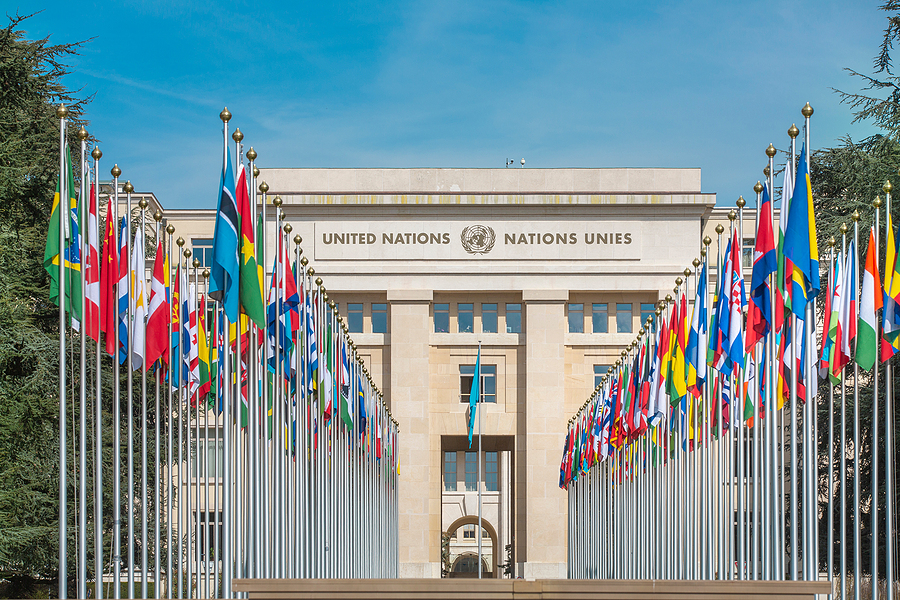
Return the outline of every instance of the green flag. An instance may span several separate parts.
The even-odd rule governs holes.
[[[58,306],[60,302],[59,295],[60,284],[59,279],[60,249],[60,206],[62,197],[68,198],[68,214],[66,218],[64,237],[65,241],[63,256],[65,271],[65,309],[73,319],[80,322],[82,318],[81,311],[82,298],[80,249],[81,245],[79,222],[77,216],[77,201],[70,152],[66,148],[65,179],[61,176],[60,180],[64,183],[65,189],[61,191],[59,181],[54,195],[44,259],[44,266],[50,277],[50,299]]]

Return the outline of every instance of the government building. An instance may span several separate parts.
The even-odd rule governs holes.
[[[483,536],[483,575],[534,578],[566,577],[567,495],[557,484],[567,422],[663,298],[672,291],[675,278],[699,256],[704,234],[716,239],[715,224],[729,225],[726,209],[715,209],[716,195],[701,192],[700,169],[262,169],[258,180],[268,183],[268,222],[274,223],[273,199],[280,196],[285,219],[302,238],[301,247],[344,318],[374,380],[400,426],[400,576],[438,578],[445,567],[452,577],[477,577],[477,536]],[[215,211],[166,209],[165,216],[204,264],[209,264]],[[479,346],[482,378],[481,447],[467,440],[466,410]],[[752,238],[754,214],[745,210],[744,238]],[[483,504],[483,532],[477,529],[479,488]]]

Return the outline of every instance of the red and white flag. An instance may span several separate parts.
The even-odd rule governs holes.
[[[147,361],[148,367],[160,359],[167,365],[169,364],[168,355],[169,341],[169,323],[170,315],[165,283],[166,260],[162,241],[159,241],[156,254],[151,282],[149,309],[146,336]]]
[[[107,205],[106,225],[103,252],[103,263],[100,269],[100,327],[105,335],[105,350],[111,356],[115,354],[117,345],[116,314],[116,305],[118,301],[116,289],[116,284],[119,276],[118,257],[118,245],[116,227],[111,198]]]
[[[99,239],[97,204],[95,186],[92,182],[90,187],[89,210],[88,218],[87,235],[88,246],[86,250],[85,273],[85,333],[97,343],[100,339],[100,284]]]

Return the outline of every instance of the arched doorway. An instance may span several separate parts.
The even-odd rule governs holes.
[[[478,577],[477,566],[477,553],[466,550],[461,552],[452,560],[449,577]],[[485,561],[483,556],[482,573],[482,578],[494,578],[498,576],[499,545],[499,538],[492,524],[482,518],[482,528],[490,537],[491,558],[489,566]],[[464,526],[473,525],[475,535],[477,535],[478,515],[466,515],[453,522],[447,530],[451,537],[459,531],[464,530]]]

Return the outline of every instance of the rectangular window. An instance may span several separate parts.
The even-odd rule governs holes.
[[[474,303],[458,303],[458,333],[472,333],[474,330]]]
[[[439,304],[437,302],[434,306],[434,333],[449,333],[449,304],[445,303]]]
[[[655,305],[652,303],[641,303],[641,327],[645,326],[648,317],[654,315]]]
[[[350,303],[348,306],[348,316],[347,314],[348,328],[350,333],[363,333],[363,303]]]
[[[632,333],[632,304],[628,303],[618,303],[616,306],[616,319],[617,333]]]
[[[498,452],[486,452],[485,455],[486,459],[485,463],[486,467],[485,472],[485,490],[494,492],[498,491]]]
[[[604,375],[609,371],[610,367],[609,365],[593,365],[594,379],[594,385],[595,389],[600,384],[602,380]]]
[[[223,523],[221,512],[210,512],[202,511],[194,513],[195,517],[199,517],[199,522],[200,526],[199,533],[199,549],[203,560],[208,561],[214,561],[217,555],[221,560],[222,556],[221,548],[224,537],[222,525]],[[216,529],[218,529],[218,554],[216,544]]]
[[[456,452],[445,452],[444,473],[445,491],[457,491],[457,457]]]
[[[201,267],[211,267],[212,263],[213,239],[196,239],[192,239],[192,249],[193,257],[199,259]]]
[[[584,306],[580,303],[570,303],[568,306],[568,329],[569,333],[584,333]]]
[[[507,304],[506,306],[506,327],[507,333],[522,333],[522,326],[521,303]]]
[[[467,524],[462,527],[463,531],[463,539],[475,539],[475,524]]]
[[[498,320],[497,315],[497,303],[482,303],[482,332],[487,333],[497,333]]]
[[[387,333],[387,304],[383,303],[372,303],[372,333]]]
[[[211,428],[209,432],[209,438],[205,439],[205,428],[201,427],[200,432],[199,448],[200,448],[199,460],[196,460],[197,456],[196,450],[197,446],[193,446],[191,452],[191,472],[193,477],[197,477],[199,467],[199,476],[213,478],[219,477],[224,467],[224,442],[219,436],[217,428]]]
[[[593,303],[592,308],[592,329],[593,333],[608,333],[608,303]]]
[[[465,487],[466,491],[477,491],[477,452],[465,452]],[[474,539],[474,526],[472,526],[472,536]]]
[[[742,265],[744,269],[752,269],[753,263],[753,258],[755,246],[755,239],[751,238],[743,238],[742,257]]]
[[[479,402],[496,403],[496,365],[489,365],[481,364],[481,390]],[[475,371],[475,365],[460,365],[460,402],[464,403],[468,403]]]

